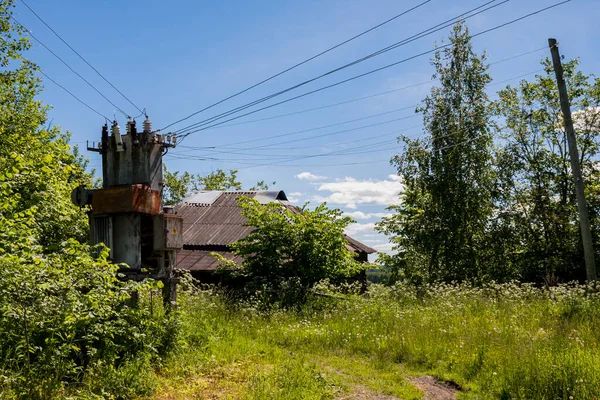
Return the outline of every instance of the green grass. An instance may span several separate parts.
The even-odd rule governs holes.
[[[423,393],[407,382],[407,377],[428,374],[456,382],[464,388],[459,398],[486,399],[600,399],[600,295],[592,287],[562,286],[548,290],[516,285],[493,285],[483,288],[440,286],[417,289],[401,285],[390,288],[374,285],[367,296],[346,296],[342,298],[318,298],[301,311],[265,311],[249,305],[230,307],[215,293],[201,292],[180,296],[180,307],[182,321],[180,351],[157,371],[159,389],[153,394],[156,399],[217,398],[248,399],[329,399],[363,391],[391,395],[404,399],[418,399]]]

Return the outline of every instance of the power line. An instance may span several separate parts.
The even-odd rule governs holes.
[[[19,0],[56,36],[70,49],[97,74],[116,91],[125,99],[132,105],[141,113],[143,114],[144,112],[124,94],[116,87],[88,61],[68,43],[43,19],[23,0]]]
[[[214,146],[202,148],[190,146],[181,146],[181,147],[204,151],[212,153],[246,155],[255,156],[255,154],[247,154],[246,151],[267,150],[269,151],[280,150],[272,147],[278,145],[288,143],[301,141],[353,131],[359,130],[392,122],[399,120],[404,120],[418,116],[414,115],[379,123],[329,133],[321,135],[312,136],[294,140],[274,143],[266,145],[242,148],[240,149],[215,150],[216,148],[225,146]],[[387,112],[371,115],[360,118],[327,125],[284,134],[280,134],[264,138],[238,142],[235,144],[242,144],[274,138],[307,132],[345,124],[384,115],[395,112],[412,108],[419,105],[412,105]],[[488,85],[493,86],[539,72],[544,70],[537,70],[523,74]],[[329,144],[315,145],[300,147],[305,148],[322,147]],[[386,134],[368,138],[373,139],[383,136],[390,135]],[[366,140],[364,138],[354,141],[350,141],[350,143]],[[176,153],[181,156],[186,151]],[[404,129],[406,130],[414,128],[419,126],[415,126]]]
[[[390,159],[384,159],[382,160],[376,160],[361,162],[346,163],[326,164],[292,164],[278,165],[284,167],[335,167],[355,165],[361,165],[386,162],[390,163]],[[249,166],[237,168],[239,170],[257,167],[264,166],[263,164],[239,163],[240,164],[244,164]],[[175,159],[180,159],[173,155],[167,155],[166,157],[174,158]]]
[[[276,143],[277,144],[283,144],[306,140],[311,139],[335,135],[364,129],[396,122],[400,120],[404,120],[414,118],[419,115],[412,115],[390,120],[389,120],[373,124],[366,125],[354,128],[347,129],[309,137],[287,141]],[[262,145],[264,146],[258,146],[245,149],[247,150],[253,150],[270,146],[268,145]],[[232,151],[231,152],[225,151],[211,151],[214,153],[220,153],[239,154]],[[381,136],[385,136],[393,134],[398,134],[402,132],[406,132],[406,130],[395,131],[395,132],[387,134]],[[182,153],[177,153],[178,156]]]
[[[392,133],[389,133],[373,136],[366,138],[362,138],[348,141],[338,142],[332,142],[324,143],[320,145],[297,146],[291,147],[274,147],[262,149],[253,149],[256,150],[276,151],[283,150],[291,150],[304,149],[318,147],[341,145],[346,144],[360,142],[364,141],[366,139],[375,139],[391,135],[395,135],[400,133],[396,131]],[[216,147],[205,147],[183,146],[177,146],[183,148],[190,149],[190,151],[184,151],[176,153],[181,154],[194,150],[198,150],[214,152]],[[417,128],[423,125],[414,125],[404,129],[403,131],[406,132],[412,129]],[[246,150],[248,149],[242,148],[231,148],[228,150]],[[241,153],[235,153],[238,154],[243,154]],[[255,155],[253,154],[247,154],[250,155]],[[226,153],[230,153],[229,151]]]
[[[293,143],[310,139],[331,136],[343,133],[351,132],[368,128],[384,125],[395,122],[415,118],[419,116],[416,114],[414,115],[407,116],[385,121],[372,124],[364,125],[359,127],[342,130],[323,134],[302,138],[290,140],[274,143],[276,145],[284,144]],[[274,144],[265,145],[250,147],[245,150],[253,150],[268,147]]]
[[[391,162],[390,158],[360,162],[325,164],[281,164],[281,162],[294,161],[301,159],[317,157],[326,155],[328,154],[322,154],[318,155],[303,156],[298,158],[292,158],[286,161],[283,161],[271,163],[263,163],[257,164],[248,162],[233,160],[238,164],[248,165],[237,169],[245,169],[257,167],[277,165],[279,167],[335,167],[357,165],[362,165],[386,162]],[[439,150],[460,146],[464,144],[469,143],[482,137],[481,135],[461,142],[445,146]],[[171,158],[187,160],[195,158],[191,158],[183,156],[169,155]],[[349,153],[345,154],[338,154],[341,155],[346,155],[361,154],[359,153]],[[231,160],[219,159],[215,161],[231,161]],[[383,151],[385,150],[376,150],[368,152],[374,152]]]
[[[484,4],[420,32],[416,34],[372,53],[368,55],[305,81],[288,88],[241,106],[207,119],[198,122],[177,130],[176,133],[182,132],[196,127],[206,125],[223,118],[278,96],[332,74],[360,63],[389,51],[417,40],[434,33],[454,24],[459,18],[467,19],[505,3],[511,0],[505,0],[500,3],[481,10],[480,9],[498,0],[491,0]],[[208,127],[219,125],[238,118],[233,118]],[[186,135],[199,131],[187,132]]]
[[[43,76],[62,89],[70,95],[79,102],[85,106],[89,109],[105,119],[106,121],[110,121],[110,118],[107,117],[79,98],[65,87],[58,83],[53,79],[45,73],[43,71],[39,70],[39,71]]]
[[[272,156],[265,158],[241,159],[220,159],[217,161],[233,161],[243,164],[255,166],[282,165],[280,163],[287,163],[287,162],[310,158],[330,156],[345,156],[386,151],[390,151],[390,148],[371,150],[364,150],[369,148],[378,147],[382,145],[396,142],[396,140],[386,140],[366,145],[337,150],[325,153],[306,155],[297,155],[290,158],[270,163],[256,164],[251,164],[247,161],[271,160],[276,157]],[[463,142],[445,146],[437,150],[443,150],[471,142],[480,137],[479,135],[478,137],[469,139]],[[178,159],[195,160],[200,159],[200,156],[193,156],[179,155]],[[445,137],[452,136],[451,134],[431,138],[433,141],[441,139]],[[423,134],[417,136],[413,135],[407,137],[423,137],[427,135]],[[522,75],[505,80],[506,81],[518,78],[527,74]],[[401,133],[397,131],[391,134],[396,134]],[[534,73],[539,71],[534,71],[528,74]],[[219,152],[223,154],[228,152]],[[331,134],[339,133],[338,131]],[[279,156],[277,157],[281,158],[284,156]]]
[[[193,133],[211,128],[243,117],[249,115],[307,96],[363,77],[392,67],[437,51],[450,46],[450,44],[446,44],[430,50],[412,56],[404,59],[384,66],[355,76],[299,95],[249,112],[205,127],[188,132],[182,136],[185,137]],[[570,0],[565,0],[547,7],[543,8],[520,17],[480,32],[471,36],[473,38],[493,31],[504,27],[563,4],[572,1]]]
[[[59,56],[47,46],[36,37],[33,34],[33,33],[20,23],[12,16],[10,18],[12,19],[26,31],[30,37],[36,41],[41,45],[66,66],[70,70],[81,79],[89,86],[93,89],[99,94],[107,101],[118,110],[122,113],[129,118],[129,115],[126,113],[114,103],[109,99],[98,89],[81,75],[77,72],[66,62]]]
[[[527,55],[539,52],[543,50],[547,50],[547,48],[546,47],[542,47],[536,49],[519,54],[497,61],[489,65],[493,65],[502,63],[508,61]]]
[[[160,129],[163,130],[168,128],[176,124],[184,121],[198,114],[224,102],[248,91],[279,76],[313,60],[368,33],[422,6],[431,1],[432,0],[427,0],[375,26],[352,37],[309,58],[286,69],[259,82],[228,97],[210,105],[204,108],[170,124]]]
[[[265,121],[311,112],[364,100],[385,95],[428,84],[436,81],[438,79],[432,79],[430,80],[410,85],[399,88],[357,98],[318,107],[298,111],[254,120],[244,121],[237,123],[220,125],[213,128],[212,129],[222,128],[236,126]],[[498,64],[524,56],[532,54],[546,49],[546,47],[540,48],[522,53],[488,64],[490,66]],[[544,71],[543,70],[538,70],[499,82],[496,82],[489,86],[495,85],[540,71]],[[227,145],[220,145],[218,147],[229,146]],[[245,143],[243,142],[237,142],[235,144]]]
[[[390,149],[381,149],[357,152],[352,153],[348,151],[360,149],[358,147],[356,148],[346,149],[334,151],[327,153],[318,154],[289,158],[288,160],[284,160],[271,163],[262,163],[258,164],[247,162],[245,161],[261,160],[259,159],[248,160],[232,159],[215,159],[215,161],[222,162],[229,162],[233,161],[239,164],[249,165],[238,169],[244,169],[263,166],[268,166],[275,165],[283,167],[296,167],[300,166],[307,167],[320,167],[337,166],[360,165],[384,162],[390,162],[389,158],[378,160],[374,160],[363,162],[342,163],[330,164],[309,165],[305,164],[297,164],[293,165],[289,164],[280,164],[290,161],[297,161],[303,159],[336,155],[345,156],[357,154],[371,153],[385,151],[390,151]],[[445,146],[444,146],[438,150],[442,150],[459,146],[468,143],[483,137],[481,135],[461,142]],[[203,158],[191,156],[186,156],[168,155],[172,158],[186,160],[202,160]],[[372,146],[384,144],[384,142],[372,145]],[[390,141],[385,141],[385,143],[392,142]]]
[[[259,138],[236,142],[236,145],[251,143],[267,140],[275,138],[291,136],[299,134],[327,128],[346,124],[376,117],[410,109],[414,108],[417,105],[411,105],[409,106],[403,107],[388,111],[380,113],[374,114],[359,118],[326,125],[297,131],[280,134]],[[248,151],[248,148],[244,149]],[[257,148],[253,147],[252,149]]]
[[[265,121],[275,119],[281,118],[289,116],[301,114],[324,109],[359,101],[376,97],[392,93],[397,92],[431,83],[436,80],[429,80],[423,82],[383,92],[354,99],[344,101],[323,106],[313,108],[279,115],[258,119],[231,124],[220,125],[210,129],[222,128],[236,126]]]
[[[302,164],[296,165],[281,165],[287,161],[280,161],[278,162],[258,164],[252,164],[246,167],[240,168],[238,169],[244,169],[263,166],[271,166],[275,165],[280,166],[303,166],[307,167],[311,165]],[[387,161],[388,162],[392,161],[389,159],[382,160],[378,160],[363,162],[349,163],[345,164],[313,165],[311,166],[337,166],[352,165],[369,164]],[[450,145],[445,146],[437,150],[443,150],[463,145],[474,141],[483,137],[484,136],[478,136],[461,142]],[[296,158],[292,158],[288,160],[289,161],[297,161],[303,159],[318,157],[323,155],[310,155]],[[344,155],[352,155],[350,154],[341,154]],[[354,154],[360,154],[359,152]]]

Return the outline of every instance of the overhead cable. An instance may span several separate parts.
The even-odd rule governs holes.
[[[450,26],[460,19],[467,19],[503,4],[511,0],[506,0],[481,10],[482,8],[498,0],[491,0],[484,4],[429,28],[409,37],[378,50],[363,57],[295,85],[275,93],[212,117],[195,123],[183,128],[178,129],[175,133],[180,133],[187,130],[206,125],[233,114],[281,95],[322,78],[363,62],[377,56],[425,37]],[[219,125],[226,122],[238,118],[234,118],[211,126]],[[204,129],[199,129],[192,132],[187,132],[186,135],[196,132]]]
[[[89,109],[105,119],[108,123],[111,119],[107,117],[98,111],[82,100],[66,88],[57,82],[41,70],[38,71],[43,75],[43,76],[62,89],[70,95],[76,100],[85,106]]]
[[[176,124],[184,121],[198,114],[224,102],[248,91],[294,69],[311,61],[329,52],[354,40],[388,23],[396,19],[413,11],[431,1],[432,0],[427,0],[377,25],[327,49],[278,73],[267,78],[226,98],[219,101],[176,121],[171,123],[159,130],[164,130]]]
[[[129,114],[128,114],[120,108],[107,97],[98,89],[86,79],[76,71],[65,61],[47,46],[35,36],[34,37],[33,33],[20,23],[12,16],[10,17],[27,32],[30,37],[41,45],[55,57],[60,61],[70,70],[105,99],[108,102],[119,111],[129,118]]]
[[[184,136],[219,125],[265,110],[306,96],[331,88],[363,77],[392,67],[437,51],[450,46],[452,44],[446,44],[436,48],[408,57],[404,59],[367,72],[349,78],[293,97],[249,112],[199,129],[188,132]],[[477,37],[502,28],[561,5],[569,2],[572,0],[565,0],[543,8],[520,17],[472,35],[471,38]]]
[[[114,85],[102,74],[89,62],[77,51],[67,42],[40,16],[23,0],[20,0],[40,21],[72,51],[98,75],[116,91],[126,100],[133,106],[141,113],[144,114],[145,112],[133,102]]]
[[[436,79],[429,80],[395,89],[369,95],[322,106],[283,114],[257,119],[228,124],[219,125],[210,129],[214,129],[223,128],[236,126],[271,120],[306,113],[320,110],[364,100],[385,95],[428,84],[436,81]],[[497,61],[487,64],[490,66],[498,64],[538,52],[547,50],[547,46],[545,46],[540,48],[522,53]]]
[[[248,147],[233,149],[222,146],[196,147],[192,146],[180,146],[184,148],[192,149],[176,152],[179,156],[194,151],[200,150],[205,152],[221,154],[234,154],[255,156],[254,153],[249,154],[245,151],[268,150],[266,151],[286,150],[304,148],[322,147],[326,145],[332,145],[330,143],[292,148],[279,148],[271,147],[283,144],[307,140],[327,136],[359,130],[410,118],[416,117],[418,115],[414,115],[388,121],[385,121],[381,123],[371,124],[355,128],[333,132],[322,135],[310,136],[290,141],[278,142],[260,146]],[[356,119],[350,120],[289,133],[275,135],[258,139],[237,142],[236,144],[242,144],[302,133],[328,128],[380,116],[407,109],[416,108],[419,104],[415,104],[386,112],[370,115]],[[544,70],[536,70],[494,83],[488,86],[494,86],[539,72]],[[367,138],[372,140],[389,134]],[[413,126],[405,129],[411,129],[418,126]],[[224,150],[215,150],[218,148],[224,148]],[[362,141],[367,140],[364,138],[357,141]],[[349,141],[351,143],[356,141]]]

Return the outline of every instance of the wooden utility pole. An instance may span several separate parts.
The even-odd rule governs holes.
[[[572,172],[575,183],[576,195],[578,205],[581,233],[583,245],[587,280],[592,281],[597,279],[594,251],[588,214],[585,196],[583,180],[579,160],[579,156],[574,128],[571,114],[570,105],[566,84],[563,75],[563,70],[556,39],[550,38],[548,41],[552,56],[553,63],[560,96],[560,100],[568,143]]]

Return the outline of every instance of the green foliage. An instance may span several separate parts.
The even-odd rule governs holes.
[[[202,291],[181,296],[181,310],[184,323],[182,337],[186,344],[160,374],[164,391],[158,390],[156,398],[204,397],[259,398],[278,397],[282,392],[294,398],[317,398],[324,396],[341,398],[375,398],[390,395],[405,399],[418,399],[422,395],[406,381],[407,377],[426,374],[457,382],[465,391],[459,394],[462,399],[594,399],[600,396],[600,362],[598,358],[600,343],[600,288],[596,285],[561,285],[547,289],[517,284],[489,284],[480,286],[439,284],[416,286],[398,283],[391,286],[370,285],[368,296],[344,295],[334,287],[319,284],[319,291],[332,294],[330,298],[314,298],[300,310],[277,310],[265,313],[248,303],[239,303],[235,309],[228,307],[228,300],[212,292]]]
[[[197,186],[193,189],[198,190],[242,190],[242,184],[237,179],[237,174],[238,170],[229,170],[228,173],[221,169],[217,169],[217,170],[205,176],[197,175]]]
[[[175,205],[179,203],[189,194],[196,191],[203,191],[216,190],[220,191],[235,190],[242,190],[242,184],[237,177],[238,170],[229,170],[229,172],[219,169],[205,176],[198,174],[191,174],[188,172],[180,173],[179,171],[173,172],[169,171],[164,163],[163,178],[164,183],[163,196],[163,203],[166,205]],[[270,185],[261,180],[248,190],[252,191],[259,190],[268,190]],[[271,186],[277,183],[272,181]]]
[[[268,190],[270,186],[272,186],[276,185],[276,182],[274,181],[269,185],[263,180],[259,181],[252,187],[248,189],[251,191]]]
[[[76,149],[72,150],[68,144],[69,136],[56,127],[45,126],[47,109],[36,98],[42,87],[35,74],[37,67],[21,56],[30,45],[11,24],[12,1],[0,1],[0,135],[3,139],[0,145],[0,289],[0,397],[4,399],[18,398],[31,399],[67,398],[71,396],[95,398],[129,398],[147,391],[150,387],[147,377],[150,363],[165,355],[172,346],[174,322],[160,314],[151,314],[148,308],[133,308],[126,305],[133,291],[143,294],[157,286],[153,282],[127,283],[120,281],[118,266],[107,262],[107,249],[91,249],[83,243],[89,238],[86,213],[70,202],[71,189],[81,184],[92,185],[91,176],[85,172],[85,162]],[[133,371],[142,366],[146,371]]]
[[[446,281],[484,278],[486,274],[483,264],[482,251],[485,247],[485,229],[492,212],[491,192],[493,181],[492,158],[492,134],[490,130],[490,111],[485,87],[491,79],[484,64],[485,57],[473,53],[468,30],[461,22],[454,27],[449,40],[451,45],[438,50],[432,60],[441,87],[434,87],[418,110],[423,112],[425,131],[430,134],[428,139],[404,139],[406,151],[393,159],[405,189],[399,206],[390,207],[397,213],[379,223],[379,230],[391,236],[398,254],[394,256],[382,256],[384,263],[397,274],[416,281]]]
[[[509,281],[514,279],[551,284],[584,279],[584,264],[576,201],[566,136],[552,62],[546,59],[542,62],[545,72],[530,82],[524,80],[515,88],[508,86],[499,92],[499,100],[490,104],[483,88],[491,80],[486,71],[485,56],[479,57],[472,52],[468,31],[458,23],[450,37],[451,46],[438,51],[433,60],[441,86],[433,89],[421,108],[429,138],[413,140],[405,138],[405,151],[393,159],[405,188],[400,205],[389,207],[396,213],[380,222],[378,229],[389,236],[397,253],[393,255],[381,254],[379,260],[391,275],[391,280],[405,279],[417,283],[439,281]],[[600,209],[600,171],[597,164],[600,153],[600,79],[577,71],[577,60],[564,62],[564,76],[567,82],[573,115],[595,245],[599,247]]]
[[[344,230],[352,220],[348,217],[342,217],[342,212],[336,209],[332,210],[321,204],[312,211],[305,206],[300,209],[291,209],[277,202],[268,203],[263,205],[251,198],[242,197],[239,201],[247,225],[254,228],[249,235],[232,245],[232,251],[244,259],[240,269],[234,262],[226,263],[226,271],[252,279],[252,284],[249,289],[253,292],[260,291],[260,295],[268,302],[275,300],[282,301],[283,305],[291,305],[302,302],[308,289],[317,282],[326,278],[337,279],[350,276],[359,272],[362,265],[356,261],[353,253],[346,249]]]
[[[162,199],[164,205],[175,205],[180,203],[189,193],[196,179],[195,175],[185,172],[180,175],[179,171],[172,172],[168,170],[166,164],[163,163],[163,184]]]
[[[198,174],[191,174],[188,172],[180,173],[179,171],[173,172],[169,171],[164,163],[163,166],[163,179],[164,183],[163,196],[163,203],[166,205],[175,205],[181,202],[186,196],[192,192],[202,190],[242,190],[241,182],[237,181],[237,170],[230,170],[229,172],[219,169],[205,176]],[[264,186],[264,182],[258,182]]]
[[[502,121],[500,132],[503,142],[497,154],[498,181],[497,186],[497,217],[492,223],[492,233],[498,240],[489,242],[497,263],[503,262],[514,276],[530,281],[547,281],[583,279],[584,266],[575,194],[566,137],[555,76],[551,62],[547,59],[541,62],[546,72],[531,82],[523,81],[515,88],[509,87],[499,92],[500,98],[495,105],[495,111]],[[577,60],[563,63],[572,108],[581,110],[573,113],[579,151],[595,242],[598,243],[600,178],[597,162],[600,149],[599,135],[600,131],[600,80],[577,71]]]
[[[149,326],[154,322],[147,311],[124,306],[133,290],[142,291],[152,287],[152,283],[138,284],[120,282],[117,278],[117,266],[106,261],[107,251],[102,251],[98,260],[89,256],[89,248],[72,240],[63,243],[60,253],[42,255],[27,247],[0,257],[3,268],[0,277],[0,375],[4,375],[4,380],[0,380],[0,392],[4,393],[2,397],[48,398],[54,396],[98,370],[115,372],[125,361],[134,361],[137,356],[149,354],[158,351],[157,345],[158,331]]]
[[[250,383],[248,393],[245,397],[249,400],[276,399],[284,400],[303,399],[332,399],[334,393],[332,385],[322,376],[316,368],[305,361],[297,358],[291,358],[284,361],[273,369],[265,372],[254,375]]]

